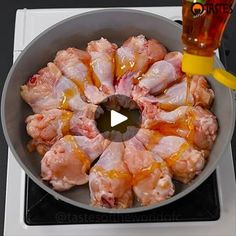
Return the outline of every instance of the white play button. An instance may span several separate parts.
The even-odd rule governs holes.
[[[128,120],[128,118],[120,113],[113,110],[112,109],[110,113],[111,115],[111,127],[113,127],[127,120]]]
[[[141,111],[138,105],[135,101],[128,97],[123,95],[116,94],[108,97],[101,102],[96,110],[96,115],[95,113],[96,121],[96,126],[101,135],[105,138],[113,142],[122,142],[127,140],[135,136],[141,126]],[[133,130],[126,135],[127,129],[127,128],[131,126],[137,128]],[[104,111],[101,115],[101,108]],[[118,132],[123,135],[117,135]],[[131,107],[130,109],[129,104]]]

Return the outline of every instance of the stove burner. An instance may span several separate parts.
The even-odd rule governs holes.
[[[36,185],[33,181],[26,177],[26,189],[25,208],[24,215],[25,223],[29,225],[48,225],[71,224],[87,224],[110,223],[133,223],[156,222],[176,222],[199,221],[214,221],[219,219],[220,215],[220,206],[219,202],[216,177],[215,171],[204,183],[192,192],[183,198],[176,201],[168,205],[152,210],[146,211],[141,213],[119,214],[111,214],[99,213],[79,208],[56,199],[52,196]]]

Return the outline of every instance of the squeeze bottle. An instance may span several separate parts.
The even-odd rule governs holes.
[[[183,28],[182,39],[184,46],[184,52],[182,64],[182,70],[188,75],[211,75],[218,81],[228,87],[236,90],[236,77],[232,74],[220,68],[214,68],[214,60],[215,50],[220,46],[221,38],[228,20],[233,10],[234,0],[183,0],[182,17],[183,15]]]

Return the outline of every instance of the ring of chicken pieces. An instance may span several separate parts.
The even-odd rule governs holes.
[[[189,77],[184,74],[181,69],[182,59],[182,52],[168,52],[161,43],[154,39],[147,39],[142,35],[129,37],[120,47],[103,38],[89,42],[85,51],[74,48],[69,48],[58,52],[53,62],[49,62],[46,67],[40,70],[27,81],[25,85],[21,86],[21,96],[31,107],[36,114],[26,117],[26,126],[27,132],[32,138],[28,145],[29,149],[36,149],[43,157],[41,161],[41,175],[43,180],[49,182],[56,191],[63,191],[88,182],[91,195],[91,204],[96,207],[119,208],[131,207],[135,196],[142,205],[147,205],[157,203],[171,197],[175,192],[172,178],[184,183],[190,182],[195,176],[200,174],[205,164],[217,135],[218,126],[216,117],[209,110],[215,95],[205,77],[197,75]],[[103,112],[98,104],[109,96],[114,94],[128,96],[138,104],[142,112],[142,126],[133,138],[132,134],[136,128],[130,126],[123,136],[125,142],[110,142],[97,130],[95,121],[97,110]],[[110,101],[111,107],[121,106],[132,109],[133,104],[126,99],[114,104]],[[99,159],[91,169],[91,163],[99,157]],[[121,135],[115,132],[112,137]],[[131,135],[130,140],[124,135]]]

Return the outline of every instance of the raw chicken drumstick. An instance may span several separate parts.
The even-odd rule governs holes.
[[[214,98],[214,94],[213,90],[209,87],[207,80],[202,76],[199,76],[195,75],[190,79],[184,78],[181,82],[174,85],[166,90],[164,94],[159,96],[156,98],[156,102],[159,103],[161,108],[165,110],[172,110],[180,106],[187,105],[199,105],[205,108],[209,108],[211,105]]]
[[[133,200],[132,185],[132,177],[123,159],[124,155],[124,144],[121,142],[112,142],[105,150],[97,162],[90,171],[89,180],[89,185],[91,197],[91,204],[96,207],[117,208],[126,208],[131,207]],[[119,134],[112,134],[115,135],[121,135]]]
[[[166,61],[173,65],[175,69],[177,76],[177,78],[181,78],[183,76],[182,67],[182,62],[183,54],[181,52],[177,51],[173,51],[168,53],[167,53],[164,59]]]
[[[124,160],[127,165],[129,170],[132,174],[133,180],[132,178],[133,189],[137,197],[139,202],[143,205],[148,205],[160,202],[170,197],[174,194],[174,186],[172,182],[171,175],[167,166],[165,162],[156,154],[152,152],[146,150],[142,143],[134,137],[133,138],[128,140],[129,141],[124,142],[125,146],[125,151]]]
[[[142,117],[143,121],[142,127],[149,129],[156,130],[165,135],[175,135],[180,136],[186,139],[201,149],[211,150],[213,144],[216,138],[218,126],[216,118],[210,111],[199,106],[194,107],[188,106],[182,106],[174,110],[169,112],[162,110],[158,108],[154,105],[150,105],[145,107],[142,113]]]
[[[43,68],[36,74],[31,77],[25,85],[21,86],[21,95],[24,100],[30,105],[35,113],[39,113],[44,110],[48,110],[56,108],[64,109],[74,111],[78,111],[83,112],[90,111],[94,112],[98,107],[95,105],[86,103],[81,97],[77,85],[72,81],[66,77],[62,76],[61,72],[58,68],[54,63],[48,63],[47,67]]]
[[[163,136],[158,132],[140,128],[136,136],[136,138],[143,143],[146,149],[158,154],[167,164],[168,168],[169,167],[174,179],[178,180],[184,183],[187,183],[192,180],[195,176],[199,174],[204,167],[205,163],[205,151],[200,151],[196,149],[183,138],[175,136]]]
[[[162,60],[154,63],[142,77],[138,85],[137,86],[143,89],[143,93],[147,93],[152,94],[156,94],[161,92],[168,87],[172,83],[176,81],[182,77],[182,75],[180,71],[181,70],[182,54],[178,52],[172,52],[168,54],[164,57],[168,59],[166,60]]]
[[[190,79],[184,78],[179,82],[168,88],[163,93],[156,97],[152,95],[148,95],[146,91],[138,86],[135,86],[132,92],[133,99],[143,108],[144,106],[148,106],[148,104],[155,104],[162,109],[168,111],[174,110],[178,107],[187,105],[190,106],[194,106],[198,105],[206,108],[210,107],[214,98],[214,92],[209,86],[207,80],[203,76],[199,76],[195,75]]]
[[[59,191],[63,191],[67,190],[76,185],[80,185],[84,184],[88,182],[88,174],[90,165],[104,150],[110,142],[104,138],[100,133],[94,139],[90,139],[84,136],[74,136],[68,135],[64,137],[57,141],[45,155],[41,161],[41,175],[43,180],[49,181],[55,190]]]
[[[80,50],[75,48],[68,48],[68,49],[57,52],[54,62],[61,71],[67,78],[72,80],[78,87],[80,91],[82,95],[87,84],[92,84],[92,80],[91,75],[89,68],[90,62],[90,55],[85,51]]]
[[[117,80],[116,93],[124,95],[131,97],[131,91],[134,83],[138,82],[137,80],[141,75],[147,71],[149,65],[157,61],[164,59],[166,54],[166,50],[164,46],[157,41],[153,39],[147,41],[143,35],[135,36],[131,37],[127,40],[124,43],[121,47],[117,49],[116,54],[116,72]]]
[[[26,128],[27,132],[33,139],[29,142],[28,148],[32,151],[36,148],[40,155],[44,155],[50,148],[54,143],[65,135],[71,134],[76,135],[83,135],[89,138],[93,138],[97,136],[99,132],[96,127],[94,119],[94,114],[80,114],[79,112],[75,113],[69,111],[56,109],[45,111],[39,114],[30,115],[26,120],[26,124],[27,124]]]
[[[94,84],[95,84],[97,88],[90,86],[86,89],[85,94],[89,101],[95,104],[98,104],[108,96],[115,93],[113,82],[114,84],[115,62],[115,50],[117,49],[117,45],[113,43],[110,43],[107,39],[101,38],[102,39],[89,42],[87,47],[87,51],[91,58],[91,64],[90,64],[92,71]]]
[[[79,89],[81,94],[86,96],[87,99],[95,104],[96,104],[105,99],[105,94],[96,87],[98,81],[94,81],[92,77],[91,69],[90,68],[91,58],[88,52],[84,51],[74,48],[67,48],[69,49],[59,51],[56,56],[54,60],[55,64],[59,67],[63,74],[64,75],[71,80],[77,85]]]

